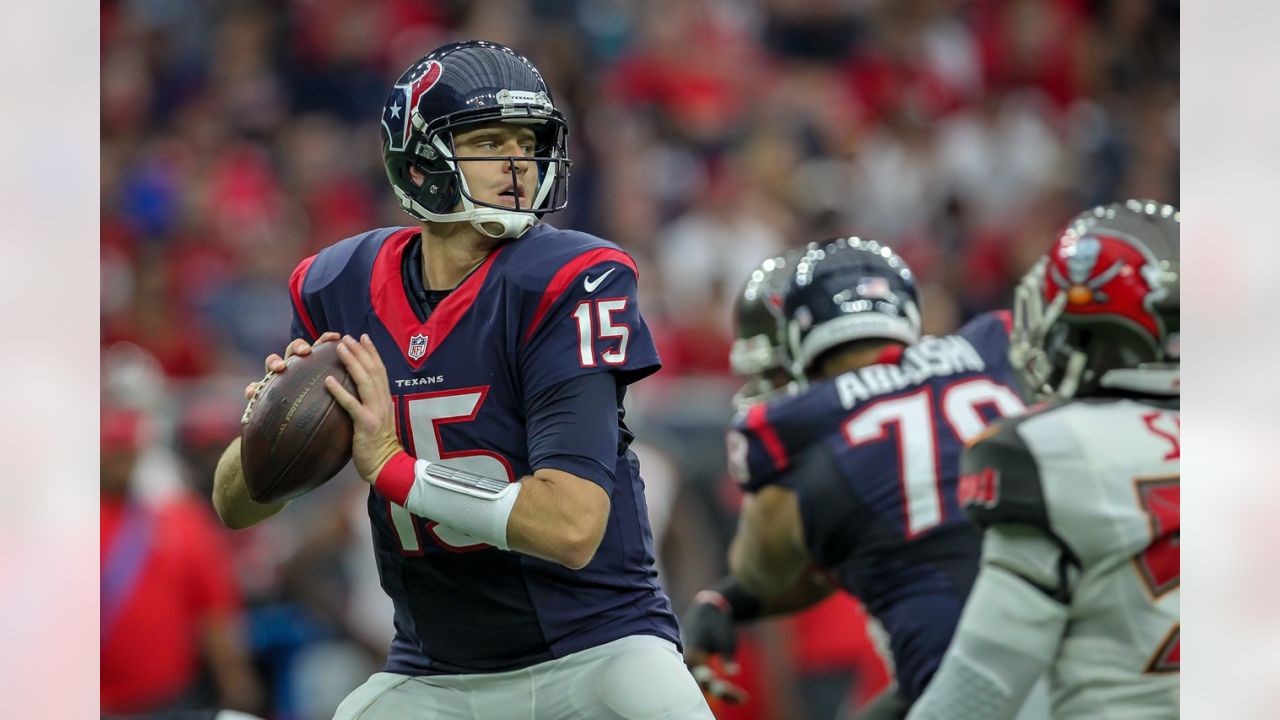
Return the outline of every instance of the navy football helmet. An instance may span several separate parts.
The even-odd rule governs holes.
[[[807,376],[816,361],[824,352],[847,342],[866,339],[883,339],[912,344],[920,340],[922,323],[918,293],[914,276],[905,262],[888,247],[877,242],[851,237],[842,238],[809,250],[799,261],[785,297],[784,310],[789,349],[797,377]]]
[[[733,398],[734,407],[739,410],[766,399],[785,389],[787,383],[794,379],[787,351],[783,319],[783,297],[796,264],[804,251],[794,250],[783,255],[766,259],[751,274],[735,299],[734,322],[735,338],[730,351],[730,366],[733,373],[745,381]]]
[[[534,224],[537,217],[566,207],[569,160],[566,144],[568,129],[564,115],[554,106],[550,90],[535,66],[529,60],[503,45],[482,41],[465,41],[442,46],[416,61],[396,82],[384,106],[381,127],[383,161],[389,179],[403,210],[419,220],[435,222],[468,222],[490,238],[516,238]],[[513,207],[478,201],[471,193],[459,168],[459,161],[507,161],[514,178],[517,162],[532,161],[537,168],[537,185],[529,208]],[[533,157],[515,156],[456,157],[453,134],[475,125],[495,122],[522,124],[534,130],[536,147]],[[409,170],[415,167],[427,177],[421,186],[413,182]]]
[[[1015,290],[1014,319],[1009,355],[1025,395],[1036,399],[1069,398],[1111,387],[1161,395],[1179,395],[1180,331],[1179,259],[1180,213],[1176,207],[1150,200],[1132,200],[1093,208],[1073,218],[1045,256],[1034,265]]]

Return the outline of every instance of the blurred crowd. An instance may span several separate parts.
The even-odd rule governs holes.
[[[207,496],[213,454],[237,432],[243,385],[262,373],[261,359],[289,341],[288,275],[299,260],[338,240],[373,227],[409,224],[387,187],[378,149],[378,117],[391,83],[409,63],[437,44],[460,38],[484,38],[513,46],[541,68],[571,124],[570,207],[545,220],[612,239],[637,258],[642,300],[666,367],[634,390],[630,419],[647,445],[645,466],[667,587],[680,610],[692,591],[719,575],[738,497],[724,477],[721,434],[734,387],[727,364],[733,295],[760,259],[815,240],[851,233],[888,242],[907,258],[921,279],[927,332],[947,332],[975,313],[1008,303],[1012,286],[1067,218],[1087,205],[1135,196],[1178,204],[1178,2],[1172,0],[230,0],[104,0],[101,7],[101,294],[104,406],[139,410],[152,428],[138,443],[135,494]],[[260,528],[224,538],[244,616],[242,635],[262,692],[238,691],[241,708],[279,719],[322,717],[381,660],[391,623],[373,572],[360,483],[342,476]],[[747,717],[803,717],[783,689]],[[824,653],[800,639],[790,671]],[[216,674],[204,690],[213,703],[220,692]]]

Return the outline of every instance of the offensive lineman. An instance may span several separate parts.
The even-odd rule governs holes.
[[[982,567],[945,660],[910,719],[993,720],[1011,717],[1036,676],[1047,670],[1054,718],[1177,718],[1179,713],[1179,534],[1180,488],[1179,401],[1179,211],[1168,204],[1132,200],[1088,210],[1076,217],[1017,289],[1010,357],[1027,392],[1047,401],[1020,418],[1001,422],[965,453],[960,491],[962,505],[985,530]]]
[[[735,303],[734,314],[735,338],[730,351],[730,368],[734,375],[744,382],[731,400],[736,413],[745,412],[750,405],[770,399],[794,386],[790,364],[780,332],[783,322],[783,299],[789,278],[797,262],[805,252],[801,250],[792,250],[782,255],[768,258],[753,271],[739,293]]]
[[[945,651],[978,567],[980,535],[955,506],[954,492],[962,443],[982,431],[992,418],[1020,413],[1023,408],[1007,358],[1008,313],[983,314],[950,337],[922,338],[914,276],[899,257],[877,242],[850,238],[811,248],[798,264],[784,300],[790,358],[809,385],[803,392],[751,406],[729,433],[730,465],[747,492],[730,556],[731,574],[714,589],[700,593],[685,620],[686,658],[707,690],[732,698],[740,694],[706,664],[712,655],[733,655],[735,623],[806,607],[828,596],[838,584],[860,599],[889,635],[899,690],[883,702],[885,714],[902,713],[896,700],[908,703],[921,693]]]

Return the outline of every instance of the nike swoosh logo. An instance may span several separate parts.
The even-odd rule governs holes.
[[[590,276],[584,277],[584,288],[586,292],[590,293],[596,290],[608,275],[609,275],[617,268],[611,268],[593,280]]]

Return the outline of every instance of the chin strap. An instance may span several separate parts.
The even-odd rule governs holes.
[[[1088,358],[1083,352],[1073,351],[1066,362],[1061,380],[1053,395],[1065,399],[1069,399],[1075,396],[1085,378],[1085,371]]]
[[[1175,397],[1180,395],[1180,367],[1141,368],[1124,368],[1110,370],[1101,376],[1099,383],[1102,387],[1137,392],[1148,395],[1171,396]]]
[[[470,211],[469,223],[484,235],[496,239],[505,239],[519,237],[536,223],[537,219],[534,214],[500,210],[495,208],[479,207]]]

